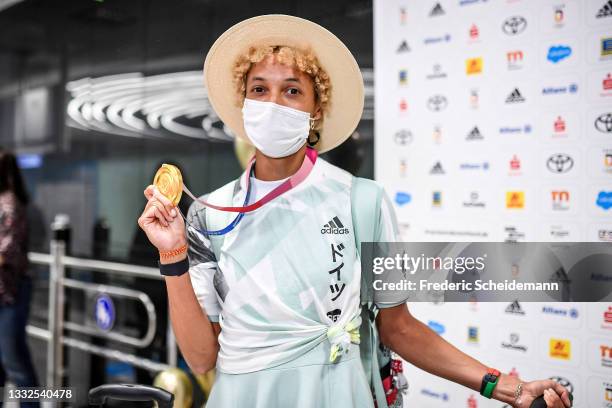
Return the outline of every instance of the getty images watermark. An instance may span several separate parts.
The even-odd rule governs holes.
[[[401,300],[418,301],[606,301],[612,300],[612,243],[428,243],[385,242],[381,243],[364,243],[362,247],[362,272],[372,284],[375,300],[380,303],[396,303]]]
[[[398,282],[388,282],[375,278],[372,285],[375,290],[416,290],[425,291],[455,290],[467,292],[487,290],[506,291],[511,290],[548,291],[558,291],[560,287],[560,282],[519,282],[507,279],[501,282],[497,282],[492,279],[485,280],[479,279],[472,281],[462,280],[458,282],[453,282],[446,280],[439,282],[423,279],[417,281],[402,279]],[[426,271],[441,270],[451,271],[460,276],[469,271],[481,274],[485,271],[487,254],[479,257],[436,257],[421,255],[417,257],[412,257],[405,253],[403,255],[397,254],[393,257],[377,257],[373,259],[373,273],[378,276],[386,271],[397,269],[411,275]]]

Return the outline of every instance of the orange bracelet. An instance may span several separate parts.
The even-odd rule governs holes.
[[[188,247],[188,244],[184,244],[184,245],[176,249],[175,249],[168,251],[163,252],[159,252],[160,259],[166,259],[171,258],[175,256],[180,255],[186,252]]]

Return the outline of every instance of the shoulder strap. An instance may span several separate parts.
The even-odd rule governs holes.
[[[375,241],[378,234],[380,210],[383,192],[382,187],[372,180],[359,177],[354,177],[351,189],[351,201],[352,217],[356,247],[361,259],[365,254],[361,254],[361,244],[363,241],[370,242]],[[362,271],[361,297],[362,303],[371,302],[373,298],[372,285],[369,283],[373,281],[371,270]]]
[[[205,212],[206,222],[206,228],[213,231],[222,229],[231,222],[231,217],[236,215],[235,213],[206,208]],[[229,182],[213,192],[207,197],[209,201],[214,204],[225,205],[230,206],[232,202],[235,185],[240,179]],[[209,237],[213,251],[218,260],[219,255],[219,251],[225,239],[225,235],[210,235]]]
[[[371,284],[373,280],[372,271],[367,268],[362,270],[361,285],[362,324],[360,328],[360,354],[366,377],[373,389],[377,408],[388,408],[386,397],[382,381],[378,359],[378,335],[375,322],[376,310],[373,300],[373,289]],[[353,226],[357,251],[360,257],[366,255],[361,253],[361,242],[375,241],[380,231],[378,231],[381,204],[383,195],[382,187],[373,181],[366,178],[354,177],[351,189],[351,206]]]

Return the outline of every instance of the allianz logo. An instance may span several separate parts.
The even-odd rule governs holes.
[[[542,313],[550,315],[562,316],[566,317],[570,317],[574,319],[579,317],[578,316],[579,312],[576,308],[565,309],[561,309],[549,306],[543,306],[542,309]]]

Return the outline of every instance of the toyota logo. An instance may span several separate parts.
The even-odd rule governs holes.
[[[412,133],[408,130],[401,130],[397,132],[396,132],[394,136],[394,140],[398,145],[405,146],[411,143],[413,139],[413,137]]]
[[[574,164],[574,160],[570,156],[566,154],[555,154],[550,157],[547,161],[547,167],[551,172],[560,174],[561,173],[566,173],[572,169]]]
[[[503,22],[502,27],[503,32],[509,35],[516,35],[522,33],[526,29],[527,23],[526,18],[519,16],[514,16],[507,19]]]
[[[429,110],[436,112],[438,112],[446,108],[448,104],[447,98],[445,96],[441,95],[434,95],[428,99],[427,105]]]
[[[607,113],[601,115],[595,120],[594,125],[597,130],[604,133],[612,133],[612,113]]]

